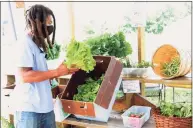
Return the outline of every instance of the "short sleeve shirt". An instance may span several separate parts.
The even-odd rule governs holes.
[[[49,80],[41,81],[42,82],[24,83],[22,81],[19,72],[16,75],[16,86],[11,96],[13,100],[17,101],[15,107],[13,108],[17,111],[26,111],[40,113],[45,113],[49,112],[53,110],[53,103],[51,90],[51,86]],[[45,53],[39,48],[37,46],[33,41],[29,35],[26,35],[22,42],[20,41],[17,48],[17,56],[16,54],[17,60],[17,67],[30,67],[35,71],[46,71],[48,70],[47,61],[46,63]]]

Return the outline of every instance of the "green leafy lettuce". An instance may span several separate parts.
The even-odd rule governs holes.
[[[78,101],[93,102],[95,101],[98,91],[102,82],[104,78],[104,75],[103,75],[97,80],[91,78],[91,77],[86,80],[85,84],[79,85],[77,89],[78,91],[78,93],[74,95],[73,100]]]
[[[63,63],[67,64],[67,67],[70,68],[72,64],[76,65],[76,67],[81,69],[87,72],[94,70],[94,68],[96,64],[96,62],[93,57],[91,53],[91,51],[89,47],[84,43],[78,42],[74,40],[72,40],[68,46],[67,48],[67,52],[66,57],[67,57],[66,62]]]

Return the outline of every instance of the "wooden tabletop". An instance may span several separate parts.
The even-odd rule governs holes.
[[[170,84],[175,85],[173,84],[178,85],[192,85],[192,77],[186,76],[172,79],[168,80],[160,78],[161,77],[153,76],[149,76],[151,77],[139,78],[123,77],[122,76],[123,80],[138,80],[143,83],[151,83],[166,84]]]
[[[63,121],[62,123],[67,124],[73,125],[81,127],[92,128],[127,128],[125,127],[124,126],[123,121],[120,114],[111,114],[111,115],[107,123],[103,122],[94,121],[79,119],[71,117],[68,118]],[[143,126],[142,128],[155,128],[155,123],[153,118],[151,117]]]

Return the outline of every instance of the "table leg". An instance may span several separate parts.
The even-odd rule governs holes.
[[[175,88],[173,86],[173,102],[175,102],[175,89],[174,91]]]
[[[141,95],[145,97],[145,83],[140,83],[141,89]]]
[[[166,91],[164,83],[163,86],[164,90],[163,88],[164,91],[164,102],[166,99]]]

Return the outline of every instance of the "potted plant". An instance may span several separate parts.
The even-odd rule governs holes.
[[[126,57],[126,58],[121,60],[121,63],[122,61],[124,67],[123,70],[122,75],[126,77],[147,77],[148,68],[151,67],[151,63],[146,61],[144,61],[144,60],[139,63],[132,63],[129,58],[130,57]]]
[[[182,103],[171,103],[163,101],[161,101],[160,104],[160,106],[154,109],[153,110],[153,116],[156,123],[156,127],[159,128],[192,128],[192,108],[191,103],[184,102]]]

